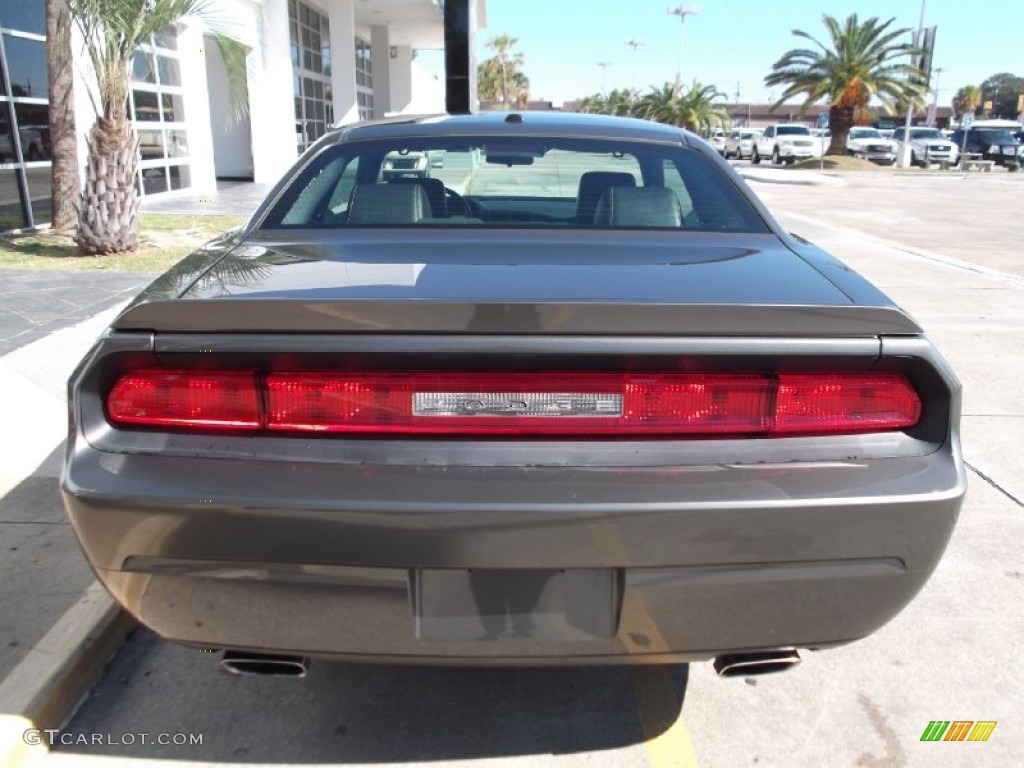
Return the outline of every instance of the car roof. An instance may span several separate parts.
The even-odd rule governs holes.
[[[680,145],[690,143],[694,135],[677,127],[640,119],[576,113],[519,111],[515,112],[494,111],[474,114],[452,115],[404,116],[343,126],[333,132],[334,141],[345,141],[404,138],[426,138],[442,136],[469,137],[494,135],[547,136],[641,140]]]

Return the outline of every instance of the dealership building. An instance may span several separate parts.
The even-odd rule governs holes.
[[[135,52],[128,109],[139,139],[138,189],[145,196],[166,195],[212,196],[219,178],[273,182],[293,163],[298,153],[335,125],[398,114],[444,112],[444,81],[416,62],[417,52],[444,49],[444,0],[216,0],[212,13],[218,28],[241,42],[246,51],[247,113],[231,102],[225,64],[206,24],[192,19],[162,30]],[[49,108],[45,47],[44,0],[0,0],[0,231],[46,223],[50,217]],[[85,135],[94,120],[87,66],[77,29],[72,32],[72,50],[75,63],[75,108],[80,160],[85,164]],[[477,28],[486,25],[484,0],[472,0]]]

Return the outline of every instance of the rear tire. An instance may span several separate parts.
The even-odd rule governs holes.
[[[760,163],[760,158],[759,153],[756,147],[752,148],[751,160],[752,164],[757,165]]]

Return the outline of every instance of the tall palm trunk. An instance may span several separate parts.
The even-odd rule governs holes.
[[[76,241],[83,252],[90,254],[102,254],[134,250],[138,244],[137,214],[139,202],[134,182],[136,168],[137,144],[127,119],[106,117],[98,117],[87,138],[88,160]]]
[[[73,74],[70,35],[70,24],[65,0],[46,0],[45,7],[49,95],[49,122],[52,165],[51,169],[52,229],[63,232],[71,232],[76,224],[80,185],[73,91]]]
[[[852,105],[831,105],[829,112],[829,125],[831,133],[831,141],[825,155],[845,155],[847,140],[850,129],[854,124],[856,107]]]

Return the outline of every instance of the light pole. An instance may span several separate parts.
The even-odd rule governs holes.
[[[607,97],[606,82],[606,71],[609,66],[611,66],[611,62],[607,61],[600,61],[596,64],[602,68],[602,95]]]
[[[905,168],[910,167],[910,161],[912,153],[910,141],[910,130],[912,121],[913,105],[913,100],[909,99],[907,105],[907,112],[906,116],[901,155],[899,159],[899,166]],[[915,44],[924,43],[923,36],[925,11],[926,7],[926,0],[922,0],[920,16],[918,29],[914,40]]]
[[[935,86],[933,90],[933,99],[929,109],[927,122],[929,127],[935,127],[937,120],[937,116],[938,100],[940,96],[939,84],[941,75],[944,70],[944,67],[934,67],[935,79]]]
[[[683,57],[684,48],[683,33],[685,26],[685,18],[689,15],[695,15],[699,14],[701,10],[699,6],[691,5],[681,5],[673,7],[667,7],[667,14],[679,16],[680,20],[679,64],[676,76],[675,99],[680,97],[682,85]]]
[[[633,105],[636,94],[635,75],[636,53],[638,47],[645,45],[645,42],[636,38],[631,38],[624,43],[633,48],[631,81],[630,100],[630,114],[632,117],[633,109]]]

